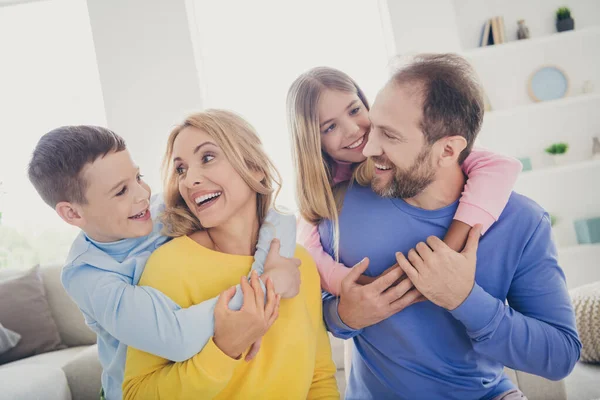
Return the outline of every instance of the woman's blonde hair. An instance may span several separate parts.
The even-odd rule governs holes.
[[[334,250],[337,255],[338,217],[341,206],[346,184],[333,187],[333,159],[322,150],[318,108],[319,101],[322,94],[326,89],[346,92],[355,93],[368,111],[369,105],[363,92],[353,79],[343,72],[333,68],[325,67],[316,67],[300,75],[293,83],[288,91],[287,102],[287,115],[293,150],[293,159],[296,171],[296,190],[300,215],[307,221],[313,224],[319,224],[324,218],[332,221],[334,229]],[[361,166],[354,170],[355,177],[361,177],[360,182],[366,182],[368,175],[367,170]]]
[[[279,192],[281,185],[281,176],[265,152],[261,142],[254,128],[244,119],[233,112],[213,109],[191,114],[179,125],[173,129],[168,139],[167,149],[163,161],[164,192],[166,209],[161,219],[165,225],[165,234],[172,237],[184,236],[203,229],[198,219],[188,208],[179,191],[179,177],[172,165],[174,143],[180,132],[187,127],[194,127],[205,132],[213,138],[233,167],[251,189],[257,193],[257,211],[259,223],[262,224],[269,209],[273,204]],[[263,177],[259,182],[251,172],[260,172]]]

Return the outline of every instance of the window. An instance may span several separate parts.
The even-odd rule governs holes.
[[[291,2],[260,0],[249,2],[220,2],[209,0],[196,0],[190,3],[199,37],[197,46],[201,81],[204,86],[206,107],[224,108],[239,112],[257,129],[268,152],[282,175],[284,184],[279,203],[295,210],[294,175],[286,119],[285,102],[288,89],[296,77],[312,67],[323,65],[338,68],[353,77],[372,101],[377,91],[384,83],[387,77],[388,56],[378,1],[318,0],[307,0]]]
[[[53,0],[0,7],[0,109],[0,206],[0,267],[27,268],[36,264],[63,263],[72,241],[78,230],[65,224],[39,197],[27,178],[27,164],[37,140],[46,132],[60,125],[73,124],[106,124],[102,96],[86,2],[75,0]]]

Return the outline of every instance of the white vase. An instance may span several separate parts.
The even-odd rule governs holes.
[[[560,166],[561,165],[565,165],[567,162],[566,154],[556,154],[551,156],[554,165]]]

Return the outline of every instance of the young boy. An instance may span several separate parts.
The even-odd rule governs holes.
[[[160,198],[151,198],[151,192],[132,160],[122,138],[105,128],[89,126],[68,126],[55,129],[42,137],[35,148],[29,167],[29,178],[43,200],[54,209],[64,221],[83,230],[74,241],[62,274],[62,282],[66,290],[78,305],[91,329],[97,333],[99,358],[103,368],[102,381],[103,392],[106,399],[121,399],[127,345],[177,362],[186,360],[199,353],[214,333],[213,313],[217,298],[183,310],[162,293],[150,287],[136,286],[151,252],[169,239],[160,233],[163,227],[157,218],[164,206]],[[275,291],[285,297],[292,297],[296,290],[281,291],[295,285],[299,260],[291,259],[295,250],[295,218],[271,210],[260,230],[253,270],[257,270],[264,282],[270,276],[275,286]],[[244,298],[238,286],[229,306],[232,310],[240,310]],[[278,241],[268,251],[271,240],[276,237],[281,241],[281,256],[277,255]]]

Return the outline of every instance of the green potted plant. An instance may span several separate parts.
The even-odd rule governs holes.
[[[545,151],[547,154],[551,155],[553,162],[557,165],[561,165],[565,163],[565,156],[568,150],[569,146],[567,143],[560,142],[562,143],[555,143],[546,148]]]
[[[562,7],[557,10],[556,15],[556,27],[558,32],[568,31],[574,29],[574,21],[571,15],[570,9],[567,7]]]

